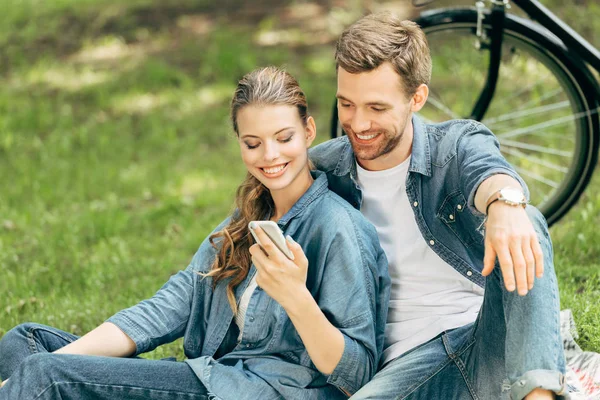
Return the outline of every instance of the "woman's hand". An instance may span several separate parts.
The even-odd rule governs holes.
[[[257,269],[256,282],[263,290],[283,307],[299,334],[308,352],[311,359],[319,371],[328,375],[332,373],[341,359],[345,348],[344,338],[340,330],[330,323],[306,287],[308,261],[301,247],[288,235],[286,239],[288,247],[294,255],[294,260],[289,260],[275,245],[259,227],[255,232],[262,244],[262,248],[257,244],[251,246],[252,261]]]
[[[306,284],[308,265],[308,261],[301,247],[289,236],[286,237],[286,242],[294,257],[293,261],[287,258],[276,246],[263,230],[258,227],[254,230],[263,246],[256,244],[250,247],[250,252],[252,256],[252,261],[257,269],[256,283],[264,290],[285,309],[294,303],[296,298],[303,292],[306,292]]]

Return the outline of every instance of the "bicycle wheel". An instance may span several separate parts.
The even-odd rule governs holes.
[[[559,220],[575,203],[589,182],[598,156],[598,126],[597,105],[589,71],[570,56],[561,44],[542,28],[525,25],[531,22],[508,14],[506,18],[499,78],[494,97],[482,122],[495,133],[501,145],[501,151],[527,183],[531,193],[531,202],[541,210],[550,225]],[[485,41],[480,45],[476,35],[477,13],[471,9],[444,9],[424,13],[417,21],[427,35],[433,61],[433,73],[428,101],[419,114],[427,122],[439,122],[450,119],[465,118],[469,115],[486,81],[489,57]],[[335,106],[331,132],[332,138],[342,134],[337,118]],[[485,15],[483,23],[484,32],[490,37],[489,15]]]
[[[551,38],[551,34],[529,26],[532,22],[507,14],[503,37],[502,58],[496,91],[482,122],[494,132],[500,143],[502,153],[527,183],[531,193],[531,202],[541,210],[550,224],[554,223],[573,206],[589,182],[598,156],[598,129],[597,104],[584,68],[576,63],[562,46]],[[420,114],[426,121],[437,122],[449,119],[462,118],[469,115],[486,80],[489,54],[485,41],[481,42],[476,38],[477,16],[476,10],[462,9],[426,12],[418,22],[426,33],[432,55],[434,69],[428,102]],[[489,14],[483,21],[483,31],[490,37]]]

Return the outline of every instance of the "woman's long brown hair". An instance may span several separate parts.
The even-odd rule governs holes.
[[[274,210],[274,204],[269,190],[256,178],[248,172],[246,178],[237,189],[236,200],[236,209],[228,225],[222,230],[211,235],[209,239],[213,247],[218,250],[217,256],[211,267],[210,271],[204,276],[213,278],[213,289],[220,281],[230,278],[227,287],[228,301],[235,315],[237,308],[234,291],[237,286],[246,278],[251,266],[251,256],[248,250],[253,243],[247,227],[250,221],[267,219],[271,217]],[[252,71],[243,77],[239,82],[231,103],[231,119],[234,130],[239,137],[237,114],[243,107],[251,105],[265,106],[270,105],[289,105],[297,108],[302,122],[306,124],[308,116],[306,98],[297,81],[289,73],[274,67],[267,67]]]

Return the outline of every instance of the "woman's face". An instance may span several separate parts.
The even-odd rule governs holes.
[[[238,111],[237,118],[241,155],[248,171],[267,187],[272,192],[282,191],[294,186],[303,186],[310,177],[308,173],[308,149],[315,137],[316,130],[313,118],[308,118],[306,127],[302,122],[296,107],[287,105],[272,105],[260,106],[250,105],[242,108]]]

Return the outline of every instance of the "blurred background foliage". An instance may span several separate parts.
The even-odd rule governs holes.
[[[311,111],[316,118],[321,141],[327,138],[335,86],[333,43],[345,27],[370,10],[391,9],[411,19],[421,12],[406,1],[266,1],[260,2],[189,0],[1,0],[0,29],[0,336],[18,323],[35,320],[83,335],[115,312],[152,295],[174,272],[185,267],[201,242],[232,209],[235,190],[245,173],[228,119],[228,102],[238,79],[253,68],[269,64],[284,66],[297,78],[307,94]],[[598,173],[578,205],[552,231],[563,308],[573,308],[583,348],[600,352],[600,234],[596,228],[600,221],[600,183]],[[600,6],[596,0],[552,1],[542,2],[594,44],[600,47]],[[183,357],[180,340],[147,355],[154,358],[172,355]],[[425,8],[470,5],[474,2],[442,0]]]

